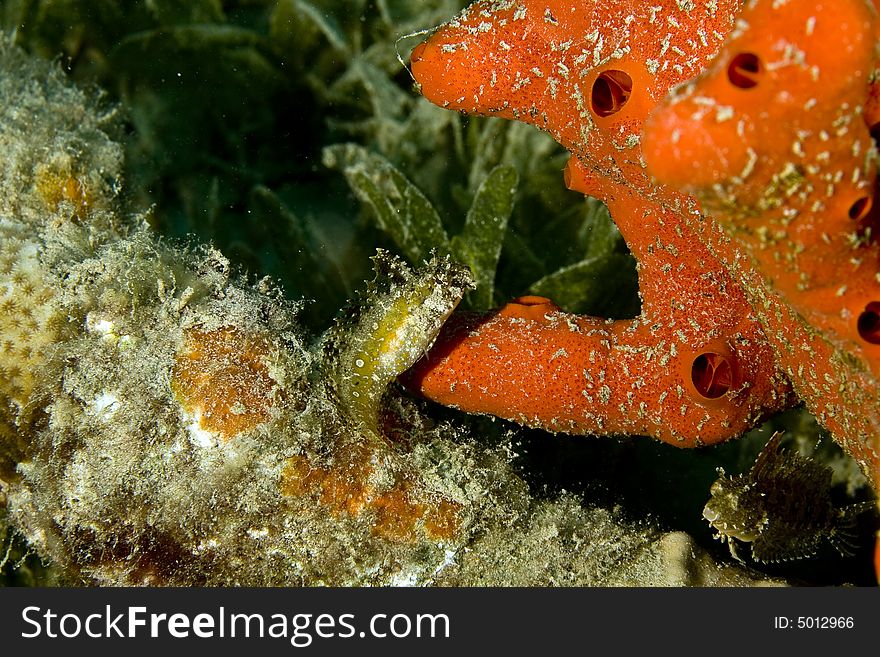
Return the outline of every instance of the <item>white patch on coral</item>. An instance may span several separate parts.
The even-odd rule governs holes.
[[[424,575],[416,571],[400,572],[394,575],[389,583],[389,586],[400,587],[408,587],[423,586],[427,583],[423,580]],[[453,550],[446,549],[444,552],[444,559],[434,570],[431,576],[434,577],[447,567],[454,564],[456,560],[457,552]]]
[[[96,416],[105,421],[110,420],[120,408],[120,400],[116,395],[105,391],[101,393],[93,399],[89,411]]]
[[[394,587],[414,587],[420,585],[419,574],[416,572],[401,572],[394,575],[389,583],[389,586]]]
[[[104,318],[96,316],[94,313],[89,313],[86,318],[86,328],[89,333],[96,335],[112,343],[118,341],[119,337],[115,332],[115,326],[113,322]]]
[[[220,446],[222,442],[216,433],[206,430],[201,427],[201,420],[202,414],[198,409],[194,415],[186,414],[186,416],[190,421],[187,427],[191,443],[196,446],[203,449],[211,449]]]
[[[193,552],[196,556],[207,552],[216,551],[220,544],[216,538],[212,537],[204,540],[197,545],[193,548]]]
[[[435,576],[448,566],[454,564],[456,560],[457,552],[452,550],[448,549],[444,551],[444,560],[435,570],[433,574]]]

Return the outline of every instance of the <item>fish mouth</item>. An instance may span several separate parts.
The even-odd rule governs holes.
[[[704,508],[702,514],[704,519],[708,521],[709,525],[719,533],[718,537],[723,541],[732,538],[745,542],[753,542],[757,536],[756,532],[745,529],[741,527],[733,526],[721,519],[721,513],[711,506],[707,504]]]
[[[706,505],[703,510],[702,515],[704,519],[714,526],[715,521],[717,521],[721,514],[709,505]]]

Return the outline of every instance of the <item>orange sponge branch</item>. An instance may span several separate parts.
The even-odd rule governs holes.
[[[744,296],[718,261],[688,235],[679,230],[676,215],[623,186],[597,179],[573,157],[566,168],[565,179],[569,187],[604,199],[639,263],[642,312],[637,319],[613,321],[564,313],[548,299],[522,296],[493,314],[460,314],[444,330],[439,343],[406,380],[429,399],[471,412],[488,413],[552,431],[601,434],[646,434],[683,447],[715,443],[736,436],[793,401],[787,381],[776,369],[773,354]],[[696,277],[703,285],[685,284]]]
[[[573,433],[650,435],[676,446],[689,447],[716,443],[740,434],[771,411],[785,406],[787,398],[774,378],[757,376],[747,353],[722,339],[706,340],[679,351],[671,341],[658,340],[651,326],[639,320],[611,321],[563,313],[547,299],[525,296],[490,314],[458,313],[444,330],[440,343],[407,375],[406,382],[430,399],[470,412],[487,413],[551,431]]]

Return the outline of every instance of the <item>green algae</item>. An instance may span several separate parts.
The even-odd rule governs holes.
[[[402,254],[411,262],[417,263],[427,258],[434,248],[449,252],[449,240],[438,214],[424,194],[397,169],[381,156],[355,144],[345,144],[324,148],[323,161],[326,166],[342,170],[359,200],[372,210],[379,228],[388,234]]]
[[[419,263],[434,252],[450,255],[469,267],[475,279],[476,287],[470,302],[479,309],[493,306],[494,279],[510,216],[513,210],[518,184],[518,172],[510,165],[496,166],[479,185],[460,232],[450,239],[437,211],[420,190],[402,173],[382,157],[355,144],[345,144],[324,148],[323,164],[342,171],[356,195],[371,211],[379,228],[389,235],[400,252],[412,263]]]

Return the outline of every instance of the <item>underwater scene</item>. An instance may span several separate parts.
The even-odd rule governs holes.
[[[880,15],[876,1],[654,0],[0,0],[0,584],[7,586],[877,586],[880,567],[878,485],[880,474],[880,206],[875,206],[880,130]]]

